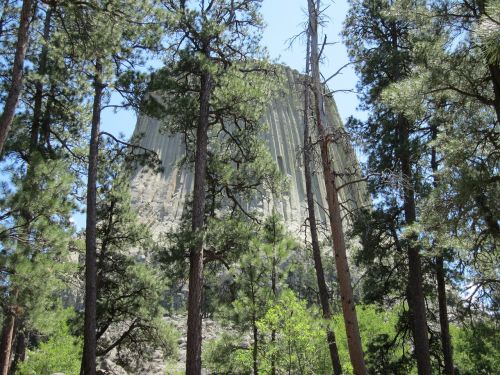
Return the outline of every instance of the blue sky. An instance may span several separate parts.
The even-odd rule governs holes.
[[[306,18],[306,12],[307,4],[306,0],[264,0],[262,11],[267,26],[264,32],[262,42],[267,48],[271,59],[285,64],[301,72],[304,71],[305,40],[297,40],[290,49],[288,45],[288,40],[302,31]],[[329,18],[327,27],[322,31],[328,36],[328,41],[337,43],[325,48],[322,72],[324,76],[328,77],[348,62],[346,47],[342,44],[340,35],[342,24],[348,9],[347,0],[328,1],[322,0],[322,7],[328,7],[325,13]],[[137,120],[134,111],[119,110],[116,114],[112,109],[105,109],[102,116],[102,129],[117,135],[122,132],[127,137],[132,134]],[[363,116],[355,110],[358,104],[355,93],[335,93],[335,99],[341,116],[344,121],[350,116],[354,115]],[[352,68],[345,68],[342,74],[328,83],[331,90],[344,89],[354,89],[357,79]]]

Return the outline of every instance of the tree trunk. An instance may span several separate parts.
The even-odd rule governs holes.
[[[211,76],[209,72],[203,72],[201,78],[200,105],[200,109],[196,141],[196,147],[194,181],[192,216],[192,227],[193,235],[197,237],[194,245],[190,251],[190,260],[188,306],[187,338],[186,359],[186,375],[199,375],[201,371],[202,318],[201,313],[202,292],[203,284],[203,238],[202,234],[204,223],[207,158],[208,140],[209,110],[209,104],[211,93]]]
[[[22,88],[23,70],[25,57],[28,45],[30,17],[34,1],[32,0],[24,0],[21,11],[16,48],[12,73],[12,80],[1,117],[0,118],[0,154],[1,154],[11,126],[14,118],[15,112]]]
[[[52,109],[53,109],[55,99],[55,88],[51,85],[49,90],[48,97],[46,105],[45,112],[42,119],[41,128],[40,138],[39,142],[45,145],[49,151],[53,151],[50,144],[50,129]]]
[[[257,322],[256,305],[256,298],[254,286],[254,282],[253,273],[250,271],[251,300],[252,298],[252,320],[253,342],[252,354],[253,364],[253,375],[258,375],[258,328],[256,322]]]
[[[313,258],[318,286],[320,301],[324,318],[330,325],[332,316],[330,306],[328,292],[323,269],[320,249],[317,231],[314,200],[312,188],[310,164],[311,162],[311,154],[312,146],[309,134],[310,84],[309,79],[310,41],[309,37],[307,43],[306,66],[305,84],[304,95],[304,145],[303,156],[306,191],[308,213],[308,217],[310,228]],[[342,371],[334,332],[329,328],[327,328],[327,339],[333,370],[335,375],[341,375]]]
[[[408,282],[408,301],[413,332],[415,357],[417,361],[418,375],[431,375],[431,370],[428,335],[427,334],[427,325],[425,300],[423,292],[423,286],[420,255],[418,246],[414,245],[416,238],[410,238],[407,248],[408,264],[409,269]],[[406,225],[412,225],[416,220],[416,209],[415,202],[410,158],[409,141],[409,124],[403,117],[398,120],[400,127],[399,131],[400,135],[399,144],[399,156],[403,178],[403,205]]]
[[[355,307],[354,299],[347,257],[340,209],[332,163],[330,159],[328,135],[325,129],[325,125],[323,109],[323,100],[319,70],[318,41],[318,22],[319,4],[318,0],[315,8],[313,0],[308,0],[309,22],[311,37],[311,62],[313,81],[313,90],[315,98],[315,112],[318,130],[321,140],[320,145],[321,155],[326,191],[330,224],[338,279],[340,288],[342,308],[346,331],[350,358],[355,375],[363,375],[367,374]]]
[[[98,58],[96,61],[96,71],[94,79],[94,95],[91,133],[89,151],[88,181],[87,188],[87,208],[86,229],[85,288],[85,307],[84,338],[83,357],[82,362],[84,375],[96,375],[96,308],[97,298],[96,279],[97,275],[96,252],[96,238],[97,234],[96,225],[97,220],[96,203],[97,168],[98,158],[99,134],[102,96],[104,88],[102,80],[102,66]]]
[[[38,74],[41,78],[36,81],[35,86],[34,102],[33,119],[31,135],[31,147],[34,149],[38,144],[40,133],[40,126],[42,114],[43,94],[43,84],[42,79],[46,72],[48,48],[47,46],[50,36],[50,30],[51,20],[53,9],[50,5],[46,13],[44,24],[43,38],[45,42],[42,48],[39,59]]]
[[[9,312],[5,318],[3,326],[2,333],[0,352],[0,375],[8,375],[11,363],[12,346],[14,338],[14,329],[16,318],[15,313]]]
[[[439,312],[441,335],[441,341],[444,360],[444,375],[454,375],[453,354],[449,329],[449,324],[447,306],[447,302],[445,286],[445,281],[444,262],[442,256],[438,256],[436,259],[436,274],[438,294]]]
[[[491,80],[493,85],[494,97],[494,108],[496,113],[497,119],[497,120],[500,124],[500,68],[498,65],[494,65],[490,64],[488,67],[490,71],[491,75]]]
[[[449,332],[449,324],[447,306],[446,288],[444,264],[443,256],[441,254],[436,257],[436,262],[435,266],[437,285],[438,296],[439,314],[441,336],[441,340],[444,362],[444,375],[454,375],[453,355],[452,350],[451,340]],[[437,174],[438,170],[438,165],[436,149],[433,145],[431,152],[431,166],[433,173],[433,187],[437,188],[439,183]],[[434,123],[431,130],[432,132],[432,141],[436,141],[438,131],[437,127]]]
[[[275,304],[277,299],[276,276],[276,259],[275,255],[276,235],[276,222],[273,222],[273,256],[272,265],[271,284],[271,288],[273,296],[273,301]],[[276,375],[276,357],[274,352],[271,357],[271,375]],[[276,329],[273,328],[271,331],[271,345],[274,346],[276,341]]]
[[[18,329],[16,329],[17,333],[16,344],[14,355],[14,360],[13,360],[10,372],[12,374],[16,374],[17,368],[19,364],[19,363],[24,361],[26,356],[26,338],[25,334],[22,330]]]
[[[256,324],[257,320],[255,312],[255,299],[253,295],[253,306],[252,317],[253,339],[253,349],[252,353],[253,361],[253,375],[258,375],[258,329]]]

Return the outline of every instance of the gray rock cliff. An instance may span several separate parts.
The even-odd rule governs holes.
[[[293,233],[299,233],[306,218],[306,205],[304,173],[300,151],[303,143],[303,83],[299,73],[286,67],[283,71],[284,84],[280,93],[272,100],[262,120],[267,124],[267,131],[262,135],[272,156],[282,172],[288,177],[289,187],[285,193],[280,196],[268,196],[252,203],[250,208],[256,209],[265,215],[270,213],[273,208],[283,217],[287,228]],[[141,145],[159,153],[165,172],[157,174],[145,168],[137,171],[132,180],[132,198],[142,220],[150,225],[153,235],[176,227],[181,216],[186,198],[193,190],[193,175],[191,169],[178,167],[178,160],[184,156],[184,147],[182,139],[179,135],[169,135],[160,133],[160,124],[158,120],[146,116],[140,117],[136,126],[135,134],[142,134]],[[334,163],[336,170],[342,173],[355,170],[358,165],[353,149],[348,142],[343,141],[340,145],[333,146]],[[366,188],[361,182],[344,187],[340,192],[340,199],[350,211],[367,203]],[[313,179],[315,198],[319,205],[317,213],[318,220],[326,222],[326,207],[324,182],[320,166],[316,164]],[[334,99],[328,98],[324,110],[333,129],[338,129],[343,127]],[[346,181],[338,181],[341,186]]]

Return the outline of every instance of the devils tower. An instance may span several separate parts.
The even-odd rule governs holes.
[[[284,82],[279,92],[270,103],[262,119],[267,129],[263,135],[269,151],[280,171],[287,177],[288,183],[286,191],[279,195],[268,194],[252,202],[246,208],[264,216],[275,210],[283,219],[288,230],[292,233],[298,234],[306,218],[305,187],[304,172],[300,153],[303,143],[303,84],[300,73],[285,67],[282,71]],[[178,135],[163,134],[160,130],[161,126],[159,120],[146,116],[139,118],[135,131],[135,135],[141,135],[140,146],[157,152],[164,168],[163,173],[155,173],[145,168],[137,170],[132,181],[132,198],[142,220],[150,225],[153,235],[175,228],[181,217],[185,200],[193,190],[193,175],[190,169],[179,166],[179,160],[184,156],[185,150],[182,137]],[[350,180],[354,180],[358,164],[353,150],[349,142],[343,141],[333,146],[333,158],[338,171],[344,171],[345,176],[338,185],[343,185]],[[366,190],[363,184],[347,184],[339,193],[346,212],[364,206],[366,202]],[[313,176],[313,184],[315,199],[317,203],[317,218],[322,222],[326,222],[326,196],[323,177],[318,166]],[[337,130],[343,127],[335,102],[332,97],[328,97],[324,109],[330,126]]]

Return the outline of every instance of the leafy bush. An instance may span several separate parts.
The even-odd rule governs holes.
[[[73,336],[69,332],[67,325],[63,325],[59,331],[47,341],[41,343],[36,349],[28,351],[26,360],[20,364],[17,373],[19,375],[44,375],[61,372],[67,375],[79,375],[82,352],[82,338]]]
[[[451,326],[452,341],[454,346],[454,362],[461,375],[490,374],[496,373],[500,367],[500,352],[499,348],[500,338],[500,332],[494,323],[485,321],[483,322],[478,322],[472,327],[467,327],[459,328],[455,326]]]

